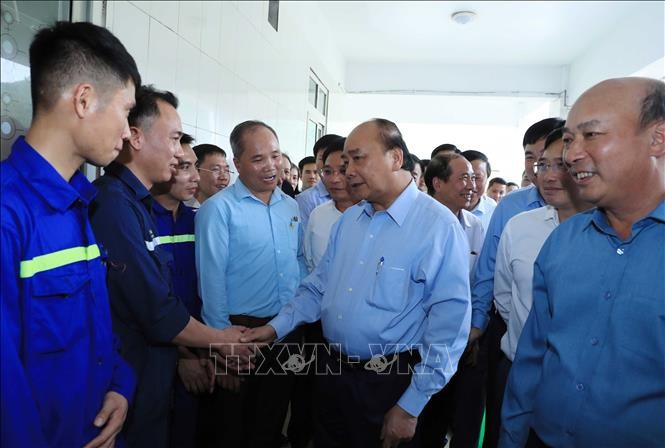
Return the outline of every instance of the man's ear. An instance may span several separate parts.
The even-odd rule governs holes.
[[[403,156],[403,152],[400,148],[396,147],[391,149],[393,160],[393,171],[400,171],[404,160]]]
[[[95,103],[98,101],[97,94],[94,88],[91,84],[83,83],[76,85],[73,89],[72,101],[73,103],[75,112],[80,119],[84,118],[96,109]]]
[[[139,128],[134,126],[130,126],[130,136],[128,141],[132,149],[139,151],[142,149],[142,145],[145,140],[144,132]]]
[[[665,120],[661,120],[651,125],[652,127],[649,137],[651,138],[650,154],[656,157],[660,157],[665,156]]]
[[[437,193],[441,191],[443,187],[443,182],[440,178],[436,177],[433,177],[432,180],[432,185],[435,192]]]

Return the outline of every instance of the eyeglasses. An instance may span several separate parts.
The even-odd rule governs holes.
[[[545,172],[550,171],[554,173],[562,173],[567,171],[567,167],[561,159],[560,159],[551,163],[541,160],[535,163],[534,164],[534,172],[536,175],[540,173],[544,174]]]
[[[337,174],[341,176],[345,176],[345,174],[346,168],[342,168],[338,170],[326,167],[325,166],[322,170],[321,168],[321,174],[322,176],[327,178],[332,177]]]
[[[198,171],[200,172],[202,171],[211,173],[214,177],[218,178],[222,177],[222,175],[226,176],[230,176],[231,174],[235,174],[235,172],[227,168],[223,169],[218,167],[216,167],[212,169],[207,169],[199,167],[198,166]]]

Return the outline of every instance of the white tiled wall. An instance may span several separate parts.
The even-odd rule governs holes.
[[[310,66],[332,92],[339,90],[343,83],[344,63],[328,37],[332,32],[322,19],[316,2],[280,2],[279,32],[275,32],[268,22],[268,1],[111,1],[107,3],[106,26],[117,35],[136,60],[144,82],[175,93],[180,101],[179,111],[185,131],[194,135],[198,143],[215,143],[229,151],[228,136],[237,123],[250,119],[260,119],[274,127],[278,134],[282,150],[298,160],[311,152],[311,148],[305,148],[308,78]]]

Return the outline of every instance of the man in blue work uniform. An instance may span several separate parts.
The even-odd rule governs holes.
[[[38,32],[30,48],[30,57],[33,121],[26,135],[17,140],[8,159],[1,164],[1,275],[2,279],[0,319],[1,339],[1,428],[0,445],[4,447],[96,447],[117,442],[136,383],[131,369],[119,355],[113,334],[102,258],[87,217],[87,206],[95,195],[95,190],[78,168],[86,161],[98,166],[106,166],[117,156],[130,132],[126,116],[134,104],[134,93],[141,81],[135,62],[117,38],[105,29],[88,23],[60,23]]]
[[[173,282],[173,291],[186,307],[193,318],[201,320],[201,301],[198,295],[195,262],[194,229],[195,209],[187,206],[184,202],[193,198],[196,192],[200,177],[196,167],[197,158],[191,146],[193,139],[189,134],[183,134],[180,140],[183,154],[178,160],[176,172],[170,182],[156,184],[151,190],[153,198],[153,213],[160,245],[172,258],[168,263]],[[210,373],[213,367],[207,354],[200,358],[198,352],[183,346],[178,346],[178,376],[175,381],[170,443],[172,447],[193,447],[197,445],[196,432],[199,409],[199,401],[197,395],[208,392],[210,388]]]
[[[247,331],[246,339],[265,342],[284,335],[302,323],[320,319],[325,339],[339,348],[335,351],[316,350],[318,373],[341,366],[340,370],[316,376],[317,426],[315,432],[315,446],[373,447],[378,446],[391,447],[414,438],[418,416],[432,395],[443,387],[453,375],[468,338],[470,320],[468,243],[456,217],[444,206],[418,190],[411,175],[413,162],[397,126],[388,120],[375,119],[357,126],[348,136],[344,148],[347,181],[353,196],[366,199],[346,210],[334,226],[326,252],[314,271],[301,284],[295,296],[267,326]],[[395,363],[390,370],[372,369],[378,364]]]
[[[135,401],[129,412],[126,428],[126,439],[129,444],[136,447],[155,446],[163,447],[168,445],[168,427],[172,388],[176,370],[177,350],[175,345],[206,348],[212,343],[233,343],[238,341],[242,329],[235,327],[222,331],[207,327],[191,316],[185,305],[173,292],[167,252],[162,248],[151,212],[153,201],[148,191],[154,184],[169,181],[178,163],[176,156],[183,156],[180,140],[182,132],[180,119],[176,110],[177,100],[173,94],[144,86],[136,93],[136,105],[129,114],[130,136],[117,160],[107,168],[104,176],[95,182],[99,189],[99,194],[91,207],[91,223],[98,238],[108,253],[108,282],[114,328],[122,341],[122,354],[134,368],[138,381]],[[227,344],[220,348],[224,354],[230,354],[238,347]],[[245,347],[239,353],[246,362],[249,352]]]
[[[544,244],[534,264],[533,287],[533,304],[518,343],[515,359],[511,368],[502,411],[501,447],[665,447],[665,290],[665,188],[665,82],[640,77],[604,80],[582,94],[570,111],[563,134],[563,157],[584,201],[592,203],[596,208],[569,218],[554,230]]]

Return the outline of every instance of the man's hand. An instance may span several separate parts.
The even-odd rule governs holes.
[[[417,422],[417,418],[409,414],[396,404],[388,412],[385,416],[381,432],[382,448],[391,448],[396,447],[402,442],[407,442],[411,440],[415,433]]]
[[[252,359],[254,352],[254,344],[241,343],[241,339],[248,328],[237,326],[231,326],[221,330],[216,330],[217,334],[215,344],[211,345],[211,349],[219,353],[224,360],[224,364],[231,369],[237,369],[244,370],[253,367]]]
[[[127,399],[118,393],[110,391],[105,396],[102,408],[96,417],[93,423],[97,428],[103,428],[100,434],[94,439],[87,444],[84,448],[112,448],[115,443],[115,439],[121,430],[127,415],[128,405]]]
[[[471,327],[470,331],[469,336],[467,347],[471,346],[472,344],[482,336],[483,332],[481,329],[475,327]]]
[[[202,364],[201,360],[195,359],[180,358],[178,361],[178,373],[187,391],[194,394],[201,394],[210,390],[210,384],[209,374],[205,364]]]
[[[223,389],[234,392],[239,392],[240,388],[241,378],[235,375],[229,373],[217,375],[217,382]]]
[[[241,342],[252,342],[258,344],[266,344],[272,342],[276,337],[276,332],[274,328],[268,324],[264,326],[258,327],[245,331],[241,338]]]

